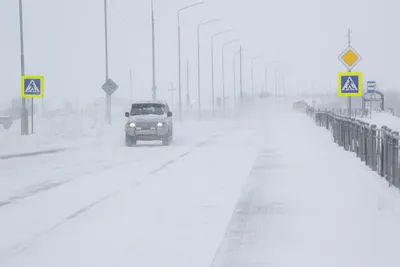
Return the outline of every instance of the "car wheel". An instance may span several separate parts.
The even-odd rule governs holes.
[[[163,146],[168,146],[170,143],[170,135],[169,133],[162,138],[162,142]]]
[[[125,137],[125,142],[126,146],[130,147],[136,145],[136,139],[134,137],[130,136],[127,133]]]

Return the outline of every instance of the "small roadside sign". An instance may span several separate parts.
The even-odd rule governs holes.
[[[367,84],[367,92],[370,93],[375,93],[376,89],[376,82],[374,81],[368,81]]]
[[[21,79],[21,97],[24,98],[43,98],[44,94],[44,77],[42,76],[22,76]]]
[[[110,77],[103,85],[102,88],[105,92],[106,94],[111,96],[119,87],[118,86]]]
[[[360,72],[340,72],[338,75],[338,96],[342,97],[357,96],[362,96],[362,73]]]

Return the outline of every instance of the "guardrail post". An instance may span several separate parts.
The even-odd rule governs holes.
[[[395,187],[399,188],[400,185],[398,176],[399,172],[398,168],[399,168],[398,160],[399,144],[399,132],[395,131],[392,136],[393,155],[392,166],[392,177],[393,183]]]
[[[383,126],[382,129],[382,152],[383,156],[382,169],[382,178],[383,176],[386,180],[387,178],[387,172],[388,166],[387,161],[388,163],[388,131],[389,129],[385,126]]]
[[[347,150],[348,136],[347,131],[348,133],[348,126],[347,119],[344,119],[343,122],[343,147],[346,151]]]
[[[377,171],[377,133],[377,126],[375,125],[371,125],[371,162],[370,167],[371,167],[373,171]]]
[[[391,129],[389,128],[388,127],[387,142],[387,179],[391,187],[393,184],[392,169],[393,171],[393,134]]]
[[[369,123],[364,123],[363,134],[364,132],[363,139],[363,157],[366,164],[367,166],[368,164],[368,137],[369,127],[370,127]]]
[[[360,149],[361,145],[360,147],[361,140],[360,135],[361,137],[361,121],[357,120],[356,123],[356,130],[355,128],[356,136],[356,153],[357,157],[361,158],[361,153]]]
[[[350,133],[351,137],[350,135],[351,145],[351,151],[354,152],[356,151],[356,136],[357,122],[353,117],[351,120],[351,131]]]
[[[385,157],[386,149],[385,144],[386,126],[382,126],[380,131],[379,134],[379,157],[380,155],[379,162],[379,174],[382,176],[380,177],[385,177]]]
[[[360,160],[363,161],[364,161],[365,157],[365,139],[364,137],[365,133],[364,128],[365,130],[365,124],[364,122],[360,122],[360,141],[359,145],[360,151]]]
[[[333,134],[334,138],[334,142],[338,144],[339,144],[338,131],[338,127],[337,120],[336,116],[334,116],[332,122]]]
[[[327,130],[329,130],[329,114],[327,111],[325,114],[325,125]]]

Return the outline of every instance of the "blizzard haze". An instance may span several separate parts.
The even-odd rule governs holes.
[[[20,107],[10,105],[12,99],[20,99],[20,46],[18,0],[0,0],[0,205],[0,267],[341,267],[399,267],[400,219],[400,175],[396,134],[379,127],[386,126],[400,132],[400,95],[397,91],[397,66],[400,56],[398,1],[336,0],[209,0],[181,14],[182,59],[182,117],[178,111],[178,91],[171,95],[170,86],[178,87],[177,9],[193,4],[196,0],[154,0],[155,22],[157,103],[152,101],[152,69],[151,0],[108,0],[109,76],[120,86],[113,96],[111,120],[105,120],[106,105],[101,87],[105,81],[104,0],[23,0],[26,74],[45,77],[44,101],[34,101],[38,108],[28,118],[28,129],[21,128]],[[360,112],[361,98],[353,98],[353,110],[358,121],[351,127],[348,119],[337,116],[352,113],[346,110],[347,97],[337,97],[337,73],[347,70],[337,58],[347,46],[347,31],[352,30],[352,45],[364,59],[353,69],[362,72],[364,81],[375,80],[386,97],[384,111],[378,104]],[[233,84],[233,56],[240,46],[244,47],[243,94],[238,91],[239,76]],[[197,24],[215,19],[221,21],[201,28],[201,106],[198,105]],[[231,31],[215,38],[215,109],[212,108],[210,35],[226,30]],[[226,106],[219,101],[222,94],[221,43],[240,38],[225,49]],[[251,58],[263,56],[254,62],[254,94],[252,94]],[[186,86],[188,81],[193,106],[186,105]],[[378,126],[378,130],[369,129],[361,120]],[[369,165],[362,161],[365,146]],[[345,93],[355,92],[343,85]],[[185,70],[189,61],[189,81]],[[130,101],[142,100],[133,106]]]
[[[337,71],[345,70],[337,58],[347,45],[346,34],[349,27],[353,32],[353,45],[363,58],[355,70],[362,70],[365,76],[379,81],[387,87],[396,88],[395,67],[400,58],[398,50],[399,38],[395,33],[400,20],[395,13],[400,4],[393,0],[371,1],[354,0],[350,1],[340,0],[335,1],[297,0],[267,1],[209,0],[205,4],[182,13],[182,84],[186,87],[186,60],[189,60],[192,97],[196,97],[197,83],[197,54],[196,27],[199,22],[220,18],[222,22],[203,27],[201,40],[203,93],[205,98],[209,93],[210,81],[210,34],[232,28],[232,33],[216,38],[216,87],[221,91],[221,59],[220,44],[231,39],[241,38],[240,42],[226,48],[227,71],[226,75],[227,87],[232,85],[232,55],[242,43],[250,56],[264,55],[265,61],[280,61],[280,74],[285,76],[286,91],[307,90],[327,91],[335,87]],[[103,97],[101,86],[104,82],[104,27],[103,0],[36,0],[24,2],[24,18],[26,61],[26,73],[44,75],[46,80],[46,105],[57,105],[62,101],[79,99],[81,103],[91,102],[94,98]],[[133,70],[134,98],[143,99],[151,97],[151,34],[150,1],[136,1],[110,0],[109,5],[109,38],[110,76],[121,86],[114,96],[129,98],[129,68]],[[159,98],[170,99],[167,89],[172,81],[176,88],[178,80],[177,47],[177,10],[196,1],[182,0],[155,1],[157,85]],[[0,52],[0,71],[3,83],[1,87],[2,101],[19,95],[19,78],[20,74],[18,0],[5,0],[0,2],[0,17],[2,48]],[[262,61],[256,61],[256,87],[260,88],[264,84]],[[245,71],[245,85],[250,86],[249,60],[247,56]]]

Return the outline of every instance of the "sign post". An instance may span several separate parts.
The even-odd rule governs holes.
[[[111,95],[118,89],[118,85],[110,78],[103,84],[102,88],[103,90],[106,94],[107,101],[106,102],[106,122],[109,124],[111,124]]]
[[[346,67],[348,71],[349,74],[355,66],[356,65],[360,62],[362,58],[351,45],[351,31],[349,28],[348,33],[348,47],[340,54],[339,59]],[[360,94],[352,93],[351,93],[351,89],[350,91],[346,91],[339,94],[339,96],[343,96],[348,95],[348,116],[351,117],[351,96],[360,96]],[[342,86],[339,78],[339,87]],[[344,92],[349,92],[350,94],[351,95],[349,95]],[[360,83],[359,86],[362,87],[362,83]],[[339,76],[340,77],[341,73]],[[352,88],[347,88],[350,89]]]
[[[31,100],[31,131],[33,135],[34,129],[34,98],[43,98],[44,94],[44,77],[42,76],[22,76],[21,79],[21,97],[24,99],[30,98]]]

